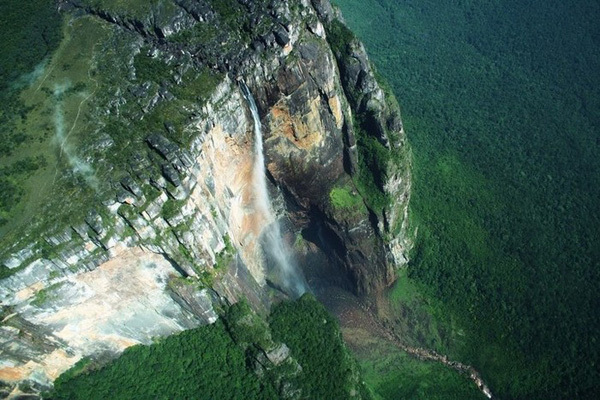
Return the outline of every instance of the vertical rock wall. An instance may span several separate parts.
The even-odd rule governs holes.
[[[2,321],[0,325],[0,380],[8,383],[29,380],[47,386],[53,379],[82,357],[115,354],[134,343],[149,343],[153,338],[215,321],[218,302],[247,298],[257,308],[268,307],[267,273],[259,239],[266,222],[255,216],[251,181],[253,156],[252,119],[235,80],[244,78],[256,98],[263,125],[267,167],[278,212],[289,222],[286,233],[289,243],[299,234],[316,245],[329,261],[328,271],[342,275],[351,290],[363,294],[378,290],[393,282],[395,269],[405,264],[410,242],[407,223],[407,208],[410,190],[409,159],[397,105],[388,100],[376,81],[362,45],[352,42],[350,62],[333,52],[326,31],[336,16],[327,1],[297,1],[258,5],[249,17],[264,20],[261,7],[267,7],[271,27],[259,39],[224,54],[222,59],[210,58],[226,77],[185,128],[194,138],[188,148],[181,148],[163,134],[149,131],[145,145],[154,156],[136,160],[137,167],[118,183],[120,188],[99,204],[91,205],[87,219],[48,232],[44,239],[51,252],[41,252],[38,246],[24,245],[2,262],[15,273],[0,282]],[[393,201],[381,210],[374,209],[356,183],[360,168],[355,117],[367,111],[372,118],[376,136],[402,161],[388,164],[383,190]],[[98,9],[85,9],[119,29],[131,29],[172,57],[188,50],[168,47],[162,38],[215,15],[208,2],[185,2],[174,18],[174,26],[162,21],[160,35],[143,20],[136,23]],[[157,174],[149,174],[151,163],[160,163]],[[81,1],[70,5],[82,10]]]

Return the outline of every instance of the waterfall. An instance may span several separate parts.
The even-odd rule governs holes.
[[[267,260],[274,264],[280,276],[281,282],[290,295],[299,296],[307,290],[304,278],[298,269],[282,236],[280,225],[273,211],[268,191],[262,134],[262,127],[257,107],[252,94],[244,82],[240,81],[241,90],[248,104],[253,118],[255,139],[254,148],[253,181],[254,199],[256,211],[265,217],[268,225],[263,230],[261,241]]]

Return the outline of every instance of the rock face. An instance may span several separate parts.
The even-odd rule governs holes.
[[[266,163],[276,210],[286,222],[286,237],[300,236],[312,244],[309,249],[321,253],[346,286],[361,295],[382,289],[394,281],[394,271],[405,264],[412,240],[408,234],[407,211],[410,190],[409,155],[396,102],[379,87],[363,47],[352,35],[339,35],[345,28],[328,1],[232,1],[227,16],[218,2],[195,0],[158,1],[149,13],[103,6],[103,1],[60,1],[62,11],[80,18],[95,18],[132,48],[144,50],[173,67],[172,81],[134,85],[106,103],[97,107],[118,110],[138,98],[152,98],[142,106],[142,114],[178,101],[185,72],[209,68],[220,73],[221,80],[180,128],[164,120],[164,132],[146,132],[128,168],[120,172],[101,202],[91,205],[87,217],[46,231],[44,244],[25,240],[14,246],[2,264],[12,272],[0,282],[1,318],[0,379],[12,387],[21,380],[44,386],[83,357],[103,357],[120,352],[128,346],[216,320],[220,301],[234,302],[244,296],[257,310],[268,306],[269,271],[259,242],[265,224],[254,213],[252,185],[253,142],[252,117],[236,80],[243,79],[255,96],[263,127]],[[385,155],[377,165],[370,163],[370,147]],[[192,139],[184,143],[173,138],[183,130]],[[266,356],[281,359],[285,347]],[[135,63],[130,62],[128,75],[136,76]],[[110,131],[100,141],[112,142]],[[219,28],[216,37],[207,24]],[[309,281],[312,268],[305,268]]]

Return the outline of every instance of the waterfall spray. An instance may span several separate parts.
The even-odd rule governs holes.
[[[96,190],[98,190],[98,181],[95,175],[95,172],[90,164],[82,160],[75,154],[67,141],[74,128],[80,113],[81,104],[75,121],[67,133],[64,118],[64,111],[62,105],[62,96],[68,88],[68,85],[57,85],[54,90],[55,101],[56,101],[54,116],[55,132],[55,139],[59,148],[61,157],[64,155],[75,173],[80,174],[89,185]]]
[[[256,104],[252,94],[244,82],[240,81],[241,90],[248,104],[253,118],[255,139],[254,150],[253,179],[253,186],[255,197],[255,207],[267,220],[268,224],[263,231],[263,249],[266,255],[275,265],[280,273],[283,285],[292,295],[299,296],[306,291],[306,282],[296,266],[288,248],[283,240],[280,226],[272,209],[267,186],[266,171],[263,146],[262,127]]]

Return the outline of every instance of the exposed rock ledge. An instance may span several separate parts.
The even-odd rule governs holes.
[[[348,288],[360,294],[379,290],[394,281],[394,271],[406,262],[412,239],[408,233],[407,210],[410,191],[409,159],[397,105],[386,97],[376,81],[362,44],[353,39],[346,47],[350,54],[333,54],[325,29],[337,18],[328,1],[299,1],[257,3],[249,18],[260,22],[264,33],[247,45],[223,33],[230,42],[223,54],[214,49],[195,49],[196,63],[229,72],[186,128],[195,137],[189,147],[181,148],[168,138],[168,132],[151,133],[127,177],[119,180],[120,190],[93,208],[87,218],[47,233],[45,241],[56,250],[48,260],[34,246],[24,245],[3,262],[5,266],[18,272],[0,282],[3,321],[0,325],[0,380],[13,384],[25,380],[44,387],[83,356],[106,357],[136,343],[148,343],[154,338],[213,321],[217,316],[214,310],[220,301],[234,302],[244,296],[256,309],[269,306],[266,284],[269,273],[258,241],[265,224],[255,217],[250,182],[253,146],[251,116],[235,80],[242,77],[255,95],[264,128],[266,159],[277,207],[288,221],[286,235],[292,243],[297,236],[310,243],[303,248],[321,253]],[[387,166],[380,189],[395,201],[376,211],[355,185],[360,168],[355,117],[366,114],[374,130],[367,133],[404,158]],[[192,12],[184,25],[171,26],[162,20],[160,36],[142,20],[132,25],[115,15],[93,9],[113,30],[130,29],[155,52],[168,60],[192,51],[169,43],[160,37],[216,16],[206,1],[185,1],[173,18],[181,22],[181,13]],[[334,202],[336,189],[353,199],[350,205]],[[226,252],[234,261],[227,266],[216,264]],[[182,284],[190,276],[195,286]],[[152,104],[169,101],[165,95]],[[211,279],[201,286],[199,277]]]
[[[1,326],[4,355],[10,354],[25,364],[13,363],[5,359],[0,370],[0,380],[18,380],[30,376],[43,377],[52,380],[84,356],[106,352],[117,353],[134,344],[150,344],[154,337],[167,335],[205,323],[213,323],[217,317],[207,290],[199,291],[197,295],[199,303],[204,303],[205,309],[200,313],[193,313],[174,302],[166,289],[168,281],[179,274],[165,257],[136,247],[130,248],[118,247],[113,258],[87,273],[74,275],[56,283],[55,289],[46,295],[51,297],[38,306],[23,307],[19,313],[7,316],[3,322],[13,322],[16,326],[22,321],[10,321],[14,318],[22,319],[37,327],[36,331],[29,331],[27,335],[20,334],[21,330],[12,326]],[[37,287],[42,286],[41,282],[16,293],[17,298],[24,300],[35,295]],[[42,340],[45,352],[33,352],[31,345],[36,340]]]

